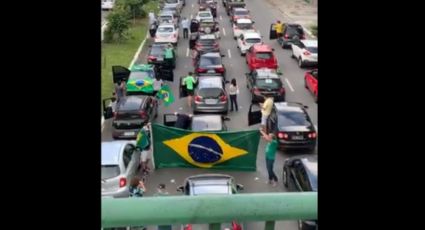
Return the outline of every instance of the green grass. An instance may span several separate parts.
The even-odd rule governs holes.
[[[130,38],[124,42],[120,43],[102,43],[101,52],[101,60],[102,64],[101,75],[101,99],[107,98],[112,96],[113,89],[112,72],[112,65],[120,65],[126,67],[128,67],[131,62],[141,43],[146,36],[147,30],[148,18],[136,20],[134,24],[132,19],[131,22],[131,26],[129,32]],[[157,7],[158,3],[157,1],[152,1],[145,5],[146,12],[153,10],[154,12],[158,11]]]

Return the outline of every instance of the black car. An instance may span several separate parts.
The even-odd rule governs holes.
[[[168,43],[153,43],[153,44],[149,46],[147,61],[148,64],[160,65],[164,66],[168,64],[164,61],[165,48],[166,49],[168,45]],[[177,67],[175,66],[176,60],[175,62],[176,56],[176,54],[174,49],[173,48],[174,66],[171,67],[173,68]]]
[[[225,56],[223,55],[222,55],[218,52],[210,52],[206,53],[202,53],[198,55],[195,58],[194,63],[195,71],[196,75],[201,75],[205,74],[212,75],[210,74],[217,75],[221,75],[225,80],[225,73],[226,71],[221,58]]]
[[[203,34],[201,35],[200,35],[195,43],[195,44],[194,48],[199,52],[219,52],[220,48],[219,47],[219,43],[214,34]]]
[[[272,96],[276,102],[281,101],[285,101],[285,90],[284,85],[279,77],[280,73],[273,69],[262,68],[260,69],[255,69],[250,73],[246,73],[247,81],[247,87],[251,92],[251,99],[252,103],[263,102],[263,96]]]
[[[104,118],[107,119],[112,118],[112,135],[114,139],[135,139],[139,131],[146,123],[151,122],[158,116],[158,105],[157,101],[154,97],[148,96],[128,96],[121,99],[116,103],[109,106],[106,106],[104,101]]]
[[[317,179],[318,175],[317,166],[317,156],[310,156],[306,157],[298,156],[300,157],[295,157],[285,160],[283,167],[283,174],[282,178],[284,186],[288,189],[289,192],[310,192],[312,191],[317,192]],[[299,220],[299,230],[316,230],[318,226],[318,220]]]
[[[226,131],[227,129],[225,122],[230,120],[230,118],[224,116],[218,115],[209,114],[201,115],[195,115],[181,114],[176,113],[172,114],[164,114],[163,117],[164,121],[164,125],[179,128],[195,131]]]
[[[275,102],[271,112],[267,119],[266,128],[268,133],[274,133],[278,139],[280,148],[285,150],[294,149],[308,149],[310,153],[313,153],[317,142],[317,132],[306,110],[308,107],[296,102]],[[261,110],[258,105],[251,104],[248,115],[248,125],[252,125],[261,123]],[[256,107],[257,109],[253,111]]]
[[[291,23],[288,23],[284,24],[283,36],[278,38],[277,40],[279,44],[280,44],[282,48],[289,48],[294,40],[303,39],[305,39],[305,34],[302,26],[298,24]]]

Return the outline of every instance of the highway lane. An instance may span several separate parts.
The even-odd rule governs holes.
[[[282,173],[282,167],[284,159],[293,155],[292,153],[285,153],[281,152],[276,156],[275,171],[279,179],[279,186],[273,187],[267,184],[267,171],[265,165],[264,152],[265,142],[260,140],[257,162],[257,172],[240,172],[217,170],[193,169],[164,169],[153,171],[150,175],[146,184],[148,189],[147,195],[153,194],[157,184],[162,183],[166,184],[170,193],[177,195],[175,188],[182,183],[185,178],[191,175],[203,173],[225,173],[234,176],[237,182],[245,186],[245,192],[281,192],[286,190],[281,183]],[[273,46],[283,72],[282,81],[284,82],[287,94],[287,101],[297,101],[309,106],[308,112],[314,122],[317,126],[317,105],[314,101],[312,95],[304,88],[303,77],[306,70],[300,69],[297,65],[296,61],[290,58],[290,50],[283,50],[278,46],[276,41],[268,41],[268,30],[271,22],[278,18],[279,12],[273,9],[265,2],[259,2],[252,0],[246,0],[247,4],[247,8],[251,10],[251,14],[256,26],[264,37],[264,41]],[[238,96],[239,112],[229,112],[228,116],[232,120],[226,123],[229,129],[236,130],[258,128],[258,125],[251,127],[247,127],[247,115],[250,102],[250,94],[246,87],[245,74],[248,70],[244,57],[241,57],[236,45],[236,41],[232,38],[231,25],[228,18],[219,0],[219,6],[217,18],[220,24],[221,36],[222,37],[220,41],[221,53],[226,55],[223,60],[227,71],[227,79],[236,78],[240,88],[240,95]],[[178,80],[179,76],[185,76],[188,71],[193,71],[191,56],[187,57],[188,39],[182,39],[182,33],[180,33],[180,40],[178,44],[177,55],[177,67],[174,72],[175,76],[175,81],[171,83],[166,83],[171,86],[176,98],[175,102],[167,108],[161,105],[156,122],[163,123],[162,114],[176,112],[189,112],[187,105],[186,98],[178,99]],[[189,18],[196,15],[198,5],[196,0],[187,0],[187,6],[183,9],[182,16]],[[105,121],[105,127],[102,133],[102,141],[111,141],[111,125],[110,121]],[[276,229],[296,229],[296,221],[278,222]],[[147,47],[152,41],[148,40],[136,63],[146,63]],[[264,223],[249,223],[248,229],[261,229]],[[288,80],[294,91],[289,88]],[[191,6],[194,2],[194,8]],[[224,27],[225,36],[223,32]]]

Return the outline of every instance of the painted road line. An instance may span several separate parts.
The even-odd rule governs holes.
[[[190,5],[193,7],[191,8],[194,8],[194,4]]]
[[[230,59],[231,57],[231,53],[229,48],[228,50],[228,55]]]
[[[294,90],[291,84],[287,78],[285,78],[286,81],[292,92],[294,92]]]
[[[191,19],[193,19],[193,15],[191,13],[190,18]]]
[[[224,27],[222,28],[223,32],[223,36],[226,36],[225,28]]]
[[[189,55],[189,48],[187,48],[186,53],[186,57],[190,56]]]
[[[222,15],[220,15],[220,20],[223,20]]]

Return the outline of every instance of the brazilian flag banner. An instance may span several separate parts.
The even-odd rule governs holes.
[[[154,163],[156,168],[174,168],[178,167],[189,168],[207,168],[227,170],[256,171],[256,160],[260,135],[258,130],[238,131],[202,132],[196,132],[160,125],[155,123],[152,124],[153,146],[153,153]]]
[[[164,101],[164,105],[167,106],[168,106],[173,103],[175,99],[174,98],[173,92],[172,92],[170,87],[167,85],[163,85],[157,94],[157,96],[159,99]]]

